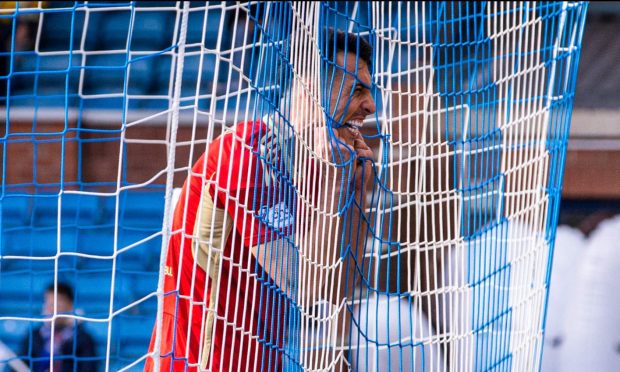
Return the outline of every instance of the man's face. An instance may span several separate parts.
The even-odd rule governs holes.
[[[73,302],[64,295],[59,293],[57,296],[57,313],[70,313],[73,309]],[[45,315],[49,315],[53,314],[54,306],[54,291],[47,291],[44,295],[44,311]]]
[[[354,53],[348,53],[345,62],[344,52],[337,53],[337,71],[334,75],[333,84],[331,88],[329,115],[333,114],[337,126],[348,123],[357,126],[361,126],[365,118],[375,112],[376,108],[374,100],[369,89],[371,84],[371,76],[367,65],[362,59],[358,59]],[[328,76],[327,84],[331,84],[331,76]],[[341,70],[342,66],[346,68],[347,73]],[[342,81],[344,76],[344,84]]]

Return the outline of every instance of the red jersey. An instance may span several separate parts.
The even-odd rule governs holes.
[[[161,333],[160,370],[192,371],[198,368],[214,371],[276,371],[282,369],[282,351],[285,344],[287,317],[290,301],[262,269],[251,252],[251,247],[281,238],[282,228],[291,226],[290,214],[285,210],[286,218],[271,226],[260,217],[262,211],[274,212],[273,205],[282,206],[282,195],[277,184],[266,179],[265,158],[260,156],[260,146],[269,128],[262,122],[249,122],[236,125],[233,130],[216,138],[193,167],[191,175],[186,180],[175,208],[164,276],[164,302]],[[149,351],[154,351],[157,326],[153,330]],[[153,358],[147,358],[145,370],[154,370]]]

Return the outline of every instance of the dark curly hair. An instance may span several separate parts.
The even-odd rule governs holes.
[[[327,28],[327,43],[326,56],[328,60],[335,62],[335,58],[338,52],[356,53],[360,59],[364,61],[370,70],[372,63],[372,47],[364,38],[353,33],[348,33],[338,30],[336,31],[332,28]]]
[[[59,296],[63,296],[73,303],[74,296],[73,289],[67,284],[62,282],[58,282],[57,285],[57,291]],[[55,289],[54,283],[50,283],[47,287],[45,291],[47,293],[53,293]]]

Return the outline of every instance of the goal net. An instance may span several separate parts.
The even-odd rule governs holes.
[[[0,103],[6,107],[1,135],[0,244],[0,368],[31,369],[274,371],[286,370],[427,371],[538,370],[542,356],[547,296],[573,98],[587,4],[581,2],[41,2],[4,2],[0,10]]]

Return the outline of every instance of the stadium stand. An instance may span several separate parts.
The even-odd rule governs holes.
[[[71,107],[78,107],[79,99],[64,100],[67,92],[72,99],[78,93],[80,77],[79,61],[85,58],[82,94],[83,109],[122,109],[124,100],[120,97],[126,79],[128,95],[168,95],[171,59],[163,54],[173,46],[174,12],[162,10],[175,4],[152,2],[143,2],[132,5],[140,10],[132,12],[129,3],[101,4],[107,7],[114,6],[120,10],[102,12],[90,11],[87,16],[88,27],[84,33],[85,13],[73,11],[65,7],[80,7],[70,2],[60,2],[49,5],[64,10],[46,14],[42,21],[42,36],[38,48],[40,52],[66,51],[63,55],[41,55],[33,51],[24,51],[15,59],[10,104],[16,106],[43,106],[64,107],[66,103]],[[207,13],[200,11],[191,13],[188,23],[188,46],[202,44],[207,50],[215,49],[220,28],[231,30],[222,34],[227,36],[220,41],[226,45],[230,45],[233,25],[227,17],[221,20],[221,9],[210,9]],[[194,95],[197,76],[202,75],[201,94],[210,93],[214,74],[215,56],[206,52],[200,64],[198,52],[186,59],[184,72],[182,96]],[[129,109],[161,109],[167,107],[167,100],[142,100],[135,102],[129,99]],[[119,97],[96,98],[91,96],[117,93]],[[210,100],[200,100],[201,107],[209,107]],[[129,65],[129,77],[125,78],[125,65]],[[68,50],[74,51],[71,55],[72,62],[67,54]],[[129,46],[130,53],[125,53]]]
[[[75,287],[75,308],[77,314],[104,321],[110,312],[110,292],[114,286],[113,311],[118,310],[154,291],[157,285],[161,236],[156,235],[161,229],[164,205],[162,192],[123,193],[119,199],[119,226],[116,243],[118,249],[132,247],[119,254],[116,260],[116,274],[112,285],[112,260],[69,256],[61,256],[58,261],[58,279],[70,283]],[[114,224],[115,198],[105,197],[76,196],[68,194],[63,196],[61,209],[62,219],[61,239],[58,241],[58,197],[9,197],[3,202],[0,223],[2,228],[3,250],[2,255],[25,255],[44,258],[56,254],[57,250],[100,256],[110,256],[114,250],[115,238]],[[36,318],[41,318],[41,297],[46,286],[54,280],[54,259],[3,260],[1,264],[0,289],[4,295],[0,297],[0,315],[19,313]],[[148,345],[156,308],[156,298],[150,298],[122,315],[112,318],[112,340],[122,340],[122,345],[111,344],[112,365],[133,360],[144,353]],[[19,351],[22,338],[30,326],[36,327],[39,322],[0,321],[0,340],[13,350]],[[108,322],[102,321],[85,321],[85,325],[95,338],[98,356],[103,361],[108,340]],[[115,337],[117,333],[123,333],[123,338]],[[24,228],[20,226],[35,226],[35,228]],[[32,276],[33,270],[39,274]]]

